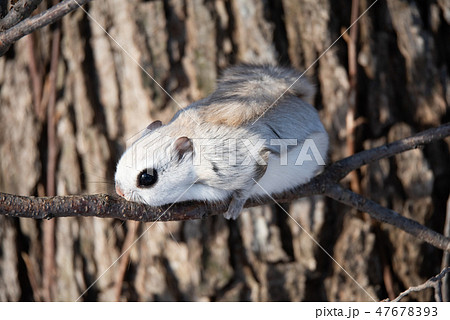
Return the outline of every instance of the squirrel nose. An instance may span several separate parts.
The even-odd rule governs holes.
[[[124,193],[120,188],[118,184],[116,184],[115,187],[116,192],[119,196],[124,197]]]

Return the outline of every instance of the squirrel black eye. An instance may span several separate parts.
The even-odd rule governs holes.
[[[152,169],[146,169],[139,173],[137,180],[137,186],[143,188],[147,188],[155,184],[157,180],[157,174],[156,170]]]

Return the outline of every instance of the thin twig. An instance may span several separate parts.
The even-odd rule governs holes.
[[[0,32],[8,29],[12,27],[21,21],[29,17],[31,14],[38,6],[43,0],[18,0],[12,8],[4,18],[0,20]]]
[[[403,298],[408,295],[412,292],[417,292],[430,288],[434,288],[435,292],[435,300],[438,302],[442,301],[442,300],[439,294],[440,290],[441,282],[442,278],[445,277],[446,274],[450,272],[450,267],[446,267],[436,276],[433,277],[424,283],[418,286],[408,288],[408,289],[401,293],[398,297],[391,301],[394,302],[398,302]]]
[[[50,219],[55,217],[94,216],[102,218],[115,218],[123,220],[133,220],[146,222],[153,221],[173,221],[202,219],[211,215],[223,213],[227,210],[227,203],[205,203],[192,201],[159,207],[152,207],[139,203],[127,201],[116,196],[104,195],[89,195],[46,197],[28,197],[0,193],[0,214],[8,216],[41,219]],[[308,183],[286,192],[272,196],[276,201],[281,203],[307,196],[323,194],[361,210],[368,212],[376,220],[392,224],[413,235],[443,250],[450,250],[450,239],[412,220],[408,219],[389,209],[385,208],[374,202],[341,187],[337,183],[349,172],[361,166],[393,155],[445,137],[450,136],[450,122],[438,127],[421,132],[411,137],[399,140],[384,146],[361,152],[332,164]],[[272,197],[257,199],[251,199],[246,203],[246,207],[272,203]],[[170,206],[170,210],[164,211]]]
[[[46,11],[24,20],[0,34],[0,56],[4,54],[13,43],[28,34],[47,25],[55,22],[70,12],[91,1],[91,0],[65,0],[53,6]]]

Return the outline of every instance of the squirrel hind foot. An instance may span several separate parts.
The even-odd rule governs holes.
[[[234,196],[233,197],[230,203],[227,211],[223,214],[225,219],[230,220],[230,219],[235,220],[238,218],[243,209],[244,205],[247,200],[247,198],[242,198]]]

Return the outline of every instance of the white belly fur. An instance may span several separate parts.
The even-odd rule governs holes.
[[[311,156],[312,160],[305,160],[302,165],[297,165],[295,164],[299,156],[302,146],[298,146],[291,150],[287,155],[287,165],[282,165],[278,155],[273,155],[269,156],[267,169],[264,175],[252,189],[251,192],[251,196],[263,196],[269,194],[279,193],[306,183],[320,171],[321,171],[324,165],[318,165],[316,159],[310,149],[308,153]],[[326,162],[328,146],[328,137],[325,133],[315,135],[314,141],[324,161]]]

